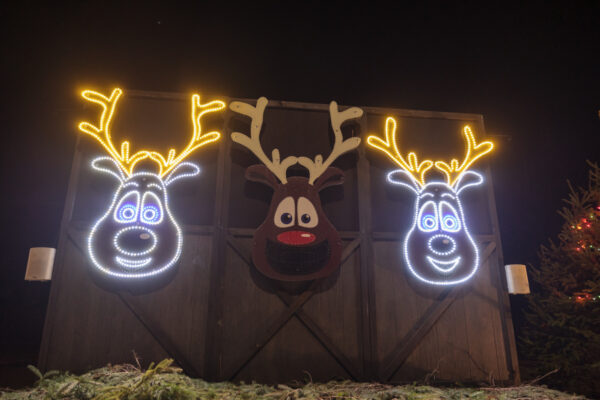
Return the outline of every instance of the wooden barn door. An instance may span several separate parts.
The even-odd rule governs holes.
[[[93,143],[78,144],[69,188],[40,357],[40,367],[80,371],[108,363],[131,362],[133,349],[145,362],[171,357],[191,375],[213,380],[236,380],[274,382],[339,379],[398,381],[433,379],[452,381],[513,381],[519,378],[508,300],[501,275],[502,260],[491,178],[488,170],[486,185],[463,199],[482,260],[478,273],[467,283],[448,289],[421,285],[410,276],[402,262],[399,250],[413,211],[410,193],[398,192],[385,183],[385,173],[394,167],[364,145],[338,159],[335,164],[345,172],[345,185],[324,190],[321,196],[325,213],[340,233],[344,245],[340,269],[331,278],[291,285],[267,279],[255,270],[251,261],[252,235],[267,214],[271,190],[245,179],[244,169],[258,161],[247,151],[229,140],[231,131],[248,132],[249,121],[228,111],[220,122],[223,138],[216,149],[199,158],[203,169],[201,179],[182,188],[170,198],[177,217],[184,221],[185,243],[177,273],[167,286],[145,294],[102,289],[89,277],[86,244],[91,216],[100,214],[109,199],[111,185],[98,186],[99,179],[86,166],[89,156],[98,152]],[[484,132],[481,117],[476,115],[365,108],[365,115],[358,124],[347,124],[343,135],[360,136],[382,131],[385,115],[398,117],[408,144],[438,143],[431,156],[461,155],[460,130],[465,123],[473,124],[479,138]],[[326,152],[330,145],[328,105],[271,101],[267,109],[261,141],[268,155],[273,147],[279,147],[283,157],[290,154],[313,155]],[[186,130],[186,96],[135,92],[130,95],[139,102],[137,116],[122,127],[136,132],[154,106],[162,110],[167,102],[172,109],[169,126],[181,122],[177,129]]]

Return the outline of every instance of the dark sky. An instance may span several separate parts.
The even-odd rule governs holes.
[[[416,2],[391,6],[377,3],[297,2],[292,7],[285,2],[253,3],[212,2],[116,3],[88,0],[76,5],[26,2],[5,2],[0,10],[2,81],[1,133],[3,141],[0,160],[3,192],[1,219],[0,311],[5,310],[3,323],[15,334],[8,340],[38,343],[49,284],[25,283],[23,277],[29,246],[56,246],[70,164],[76,137],[74,126],[82,106],[77,91],[86,86],[106,91],[117,85],[129,89],[190,92],[194,89],[206,94],[325,103],[335,98],[341,104],[394,107],[484,114],[487,132],[495,136],[499,146],[492,163],[505,260],[512,263],[535,263],[538,246],[557,233],[562,222],[556,211],[567,192],[566,179],[583,185],[587,170],[585,159],[600,161],[600,3],[568,2],[555,6],[542,1],[513,5],[483,2]],[[18,314],[32,315],[26,322],[12,318]]]

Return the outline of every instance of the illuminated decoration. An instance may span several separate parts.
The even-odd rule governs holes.
[[[396,141],[396,121],[389,116],[386,121],[385,140],[373,134],[366,139],[368,144],[384,153],[401,168],[387,173],[387,181],[392,184],[400,185],[413,191],[416,196],[412,225],[406,235],[403,245],[403,257],[407,267],[415,277],[426,283],[436,285],[455,285],[466,281],[474,275],[480,263],[479,250],[469,232],[459,194],[465,189],[482,184],[484,180],[481,174],[469,170],[472,164],[493,149],[493,145],[490,141],[477,144],[470,127],[465,126],[463,132],[466,144],[465,157],[461,163],[456,159],[452,159],[449,164],[443,161],[426,160],[419,162],[416,153],[410,152],[406,160],[401,154]],[[446,181],[427,181],[426,174],[433,166],[444,174]]]
[[[80,130],[94,137],[110,155],[96,158],[92,162],[92,168],[115,177],[120,182],[106,213],[93,225],[88,240],[88,252],[94,266],[107,275],[120,278],[143,278],[160,274],[174,265],[181,255],[183,240],[182,232],[171,212],[169,207],[167,187],[177,180],[198,175],[201,170],[196,164],[184,161],[186,157],[199,148],[220,138],[220,132],[201,133],[201,118],[204,114],[225,109],[225,103],[221,101],[213,101],[206,104],[200,104],[200,97],[196,94],[192,96],[192,113],[193,133],[189,143],[177,156],[175,149],[170,149],[165,158],[159,152],[148,150],[141,150],[131,155],[129,141],[123,141],[118,152],[114,146],[110,129],[117,103],[123,92],[117,87],[108,98],[97,92],[87,90],[82,92],[82,96],[87,100],[100,105],[102,109],[99,126],[84,122],[79,124]],[[158,172],[133,171],[141,160],[152,160],[157,166]]]
[[[329,109],[335,141],[330,155],[324,161],[322,155],[317,155],[313,160],[307,157],[289,156],[282,160],[278,149],[273,150],[270,158],[264,153],[259,139],[263,121],[263,113],[269,101],[262,96],[254,106],[239,102],[231,102],[230,109],[251,118],[250,136],[237,132],[231,133],[232,140],[250,150],[262,163],[248,167],[245,174],[247,179],[265,184],[274,190],[267,218],[255,232],[252,258],[257,269],[267,277],[285,281],[303,281],[326,277],[338,268],[341,256],[342,244],[339,234],[323,212],[319,195],[320,190],[333,185],[343,184],[344,172],[330,165],[341,155],[358,147],[361,139],[354,137],[344,140],[341,129],[343,122],[361,117],[363,113],[361,109],[355,107],[339,112],[337,102],[331,102]],[[287,177],[287,169],[294,164],[300,164],[308,170],[309,178],[296,176]]]

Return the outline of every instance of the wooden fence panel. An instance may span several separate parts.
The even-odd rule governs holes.
[[[414,195],[385,183],[385,174],[394,166],[363,144],[357,151],[340,157],[334,164],[346,172],[345,185],[324,190],[321,197],[325,213],[340,232],[344,247],[341,267],[332,277],[317,281],[291,284],[271,281],[255,270],[251,258],[252,234],[267,214],[271,193],[269,188],[245,180],[244,168],[257,162],[253,155],[228,139],[232,131],[248,132],[248,120],[229,111],[222,117],[209,120],[206,128],[222,131],[222,142],[197,158],[202,167],[201,178],[172,190],[169,203],[185,233],[183,253],[176,274],[166,286],[144,294],[100,287],[90,276],[85,244],[92,220],[104,211],[111,196],[112,183],[89,170],[89,159],[99,152],[96,144],[85,141],[78,146],[67,201],[40,358],[41,367],[80,371],[108,363],[133,362],[132,350],[146,363],[171,356],[189,374],[215,380],[227,379],[270,382],[309,379],[319,381],[333,378],[392,381],[430,380],[455,381],[508,381],[518,379],[510,313],[501,272],[502,261],[492,189],[474,190],[463,198],[471,232],[476,238],[483,260],[474,279],[454,288],[426,286],[414,280],[404,265],[400,250],[405,232],[412,220]],[[472,125],[480,138],[484,132],[481,117],[476,115],[367,108],[362,120],[344,127],[344,136],[360,136],[365,140],[368,133],[382,134],[386,115],[395,115],[399,122],[400,148],[418,151],[419,155],[445,158],[462,153],[460,131],[466,122]],[[267,154],[279,147],[282,156],[328,154],[332,139],[327,105],[274,101],[267,108],[261,143]],[[125,116],[113,129],[146,132],[161,146],[171,139],[159,135],[170,127],[185,132],[186,95],[132,92]],[[154,115],[162,115],[162,123],[153,123]]]

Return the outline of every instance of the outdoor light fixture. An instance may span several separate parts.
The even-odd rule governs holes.
[[[41,247],[30,248],[25,277],[25,280],[32,281],[47,281],[51,280],[56,249],[55,248]]]
[[[526,266],[521,264],[508,264],[510,265],[505,265],[505,269],[508,289],[509,294],[530,294],[530,289],[527,275]]]
[[[493,144],[489,142],[477,143],[469,126],[465,126],[463,131],[466,141],[465,157],[461,164],[457,159],[452,159],[449,165],[443,161],[424,160],[419,163],[416,153],[410,152],[406,160],[401,154],[396,144],[396,121],[391,116],[386,119],[385,140],[375,135],[368,136],[367,144],[383,152],[402,169],[387,173],[387,181],[392,184],[401,185],[413,191],[416,197],[412,225],[405,237],[403,245],[403,257],[407,267],[416,278],[426,283],[434,285],[455,285],[466,281],[474,275],[480,263],[478,247],[469,232],[459,195],[464,189],[482,184],[484,180],[481,174],[468,170],[473,163],[493,149]],[[426,181],[426,173],[434,166],[445,175],[447,181]]]

